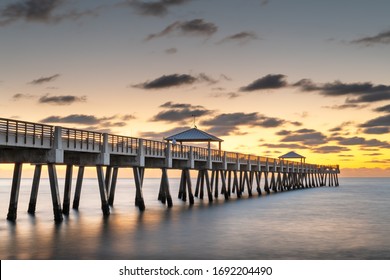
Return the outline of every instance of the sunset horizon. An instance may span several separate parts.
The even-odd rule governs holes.
[[[318,3],[307,1],[296,4],[285,1],[224,1],[223,7],[216,1],[207,2],[186,0],[174,1],[86,1],[81,4],[70,1],[45,1],[45,5],[38,1],[5,1],[0,5],[1,67],[0,73],[1,113],[0,117],[162,141],[165,137],[196,125],[200,129],[223,139],[222,150],[274,158],[291,151],[304,155],[308,163],[340,165],[341,177],[390,177],[390,144],[388,137],[390,130],[390,91],[388,53],[390,34],[385,12],[390,8],[388,4],[372,5],[361,3],[340,6],[337,1]],[[12,166],[0,165],[0,173],[12,175]],[[23,171],[32,172],[32,167],[26,167]],[[370,21],[362,21],[361,17],[368,17]]]

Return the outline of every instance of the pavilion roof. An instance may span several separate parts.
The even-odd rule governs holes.
[[[281,156],[278,157],[280,158],[305,158],[305,157],[293,151],[290,152],[285,154]]]
[[[171,141],[174,139],[179,142],[222,142],[223,140],[219,138],[204,131],[198,129],[198,128],[194,127],[194,128],[189,129],[171,136],[164,138],[166,140]]]

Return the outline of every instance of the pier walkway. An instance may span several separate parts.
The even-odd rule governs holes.
[[[82,130],[29,122],[0,118],[0,164],[14,164],[13,178],[7,220],[16,220],[19,190],[23,163],[35,165],[28,213],[34,214],[36,205],[42,165],[47,165],[55,220],[60,221],[69,213],[73,167],[78,167],[78,172],[73,203],[73,208],[78,209],[85,167],[96,167],[103,215],[109,215],[110,207],[114,202],[116,183],[119,168],[132,168],[136,187],[135,205],[142,211],[146,209],[142,193],[142,187],[145,168],[156,168],[162,170],[161,182],[157,198],[172,208],[172,199],[169,188],[167,169],[181,169],[181,178],[179,192],[179,198],[193,205],[195,196],[202,199],[205,192],[210,202],[221,193],[226,200],[234,194],[240,197],[245,190],[250,197],[255,186],[258,194],[324,186],[338,186],[338,175],[340,171],[338,165],[320,165],[296,162],[259,156],[186,145],[176,145],[169,142],[151,140],[91,131]],[[66,165],[66,174],[63,201],[61,205],[56,169],[56,165]],[[193,193],[189,170],[198,170],[196,187]]]

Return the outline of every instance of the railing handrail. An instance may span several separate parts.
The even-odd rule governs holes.
[[[285,166],[312,168],[339,169],[339,165],[322,165],[298,162],[276,158],[272,158],[250,154],[246,154],[216,149],[212,149],[196,146],[176,144],[172,146],[171,153],[175,154],[174,158],[188,159],[190,150],[192,149],[194,160],[207,160],[210,156],[212,161],[223,161],[225,156],[228,162],[237,161],[241,164],[257,162],[261,164],[266,163],[271,167],[276,163],[279,167],[282,163]],[[43,138],[50,138],[50,147],[53,143],[54,131],[55,126],[45,124],[4,118],[0,118],[0,132],[5,132],[7,140],[10,134],[18,141],[18,136],[24,136],[25,143],[28,137],[34,136],[33,142],[35,145],[35,137],[40,138],[43,146]],[[143,141],[145,149],[146,155],[163,157],[166,156],[168,142],[150,139],[138,138],[129,136],[107,133],[108,139],[108,144],[112,145],[112,153],[114,150],[114,145],[117,145],[117,152],[119,152],[119,144],[125,143],[127,151],[131,150],[131,153],[138,152],[139,146],[139,141]],[[82,147],[85,142],[88,150],[90,142],[94,151],[96,146],[100,149],[103,143],[103,132],[93,131],[74,128],[61,127],[61,141],[72,141],[75,149],[77,140]],[[122,153],[125,147],[121,146]],[[119,141],[119,139],[125,139],[126,141]]]

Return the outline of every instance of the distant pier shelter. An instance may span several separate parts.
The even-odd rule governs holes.
[[[194,128],[166,138],[166,142],[63,127],[10,119],[0,118],[0,164],[13,164],[14,168],[7,220],[16,221],[20,185],[23,164],[35,164],[28,212],[34,215],[36,206],[42,166],[47,164],[55,221],[62,221],[64,215],[68,215],[71,201],[72,178],[73,168],[77,167],[78,171],[72,207],[78,210],[85,167],[95,167],[97,175],[103,215],[109,215],[110,209],[114,202],[118,172],[118,168],[129,168],[133,170],[136,191],[135,204],[142,211],[146,209],[142,191],[145,168],[161,169],[162,173],[160,187],[158,191],[158,199],[169,207],[173,206],[167,170],[172,169],[182,170],[178,198],[193,204],[195,197],[202,199],[206,194],[210,203],[221,194],[227,200],[234,194],[240,198],[245,191],[249,196],[253,196],[253,188],[256,188],[258,195],[323,186],[338,186],[338,175],[340,171],[338,165],[322,165],[291,161],[284,158],[277,159],[248,154],[225,151],[221,149],[221,139],[198,129]],[[56,168],[59,164],[66,166],[66,172],[63,201],[60,197]],[[181,145],[185,142],[198,142],[194,140],[209,142],[206,147]],[[194,193],[189,170],[197,170],[197,179]],[[219,149],[212,149],[210,142],[219,142]]]

